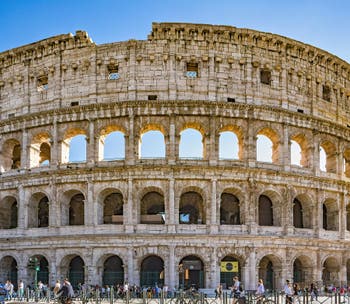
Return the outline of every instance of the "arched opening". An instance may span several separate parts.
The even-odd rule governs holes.
[[[304,167],[308,167],[309,165],[309,154],[308,143],[304,134],[298,134],[291,137],[291,164],[294,165]]]
[[[119,131],[113,131],[106,135],[104,135],[100,137],[99,146],[100,151],[99,156],[100,154],[99,160],[110,161],[116,160],[125,159],[125,134]]]
[[[323,229],[328,230],[334,231],[338,231],[339,229],[339,218],[338,214],[339,214],[338,206],[336,201],[332,199],[327,199],[323,204]]]
[[[76,194],[71,198],[69,206],[69,225],[84,225],[84,201],[85,199],[83,194],[79,193],[80,194]]]
[[[263,279],[265,289],[270,290],[274,290],[281,287],[278,284],[279,280],[279,276],[278,276],[281,270],[282,270],[281,263],[276,257],[272,255],[267,255],[269,256],[265,256],[260,260],[258,268],[259,268],[259,278]]]
[[[305,281],[305,274],[303,270],[303,266],[300,260],[298,259],[296,259],[293,264],[293,281],[294,283],[298,283],[300,286],[300,283]]]
[[[239,260],[234,256],[228,255],[223,258],[220,263],[220,282],[223,286],[223,289],[228,289],[232,286],[233,282],[233,278],[236,276],[241,277],[241,266]]]
[[[85,280],[85,271],[84,273],[85,268],[85,264],[81,257],[79,256],[75,256],[77,257],[72,258],[69,264],[69,268],[68,277],[70,282],[74,288],[78,287],[79,284],[84,284]]]
[[[269,197],[268,197],[265,195],[260,195],[259,200],[259,206],[258,210],[259,220],[259,225],[262,226],[272,226],[274,225],[273,212],[273,206],[272,202]]]
[[[179,286],[183,289],[187,289],[193,286],[197,289],[200,288],[204,288],[204,284],[205,280],[204,275],[204,265],[201,259],[194,255],[190,255],[183,258],[180,262],[178,266],[179,274]]]
[[[38,208],[38,227],[48,227],[49,225],[49,202],[47,197],[45,196],[39,201]]]
[[[202,196],[198,193],[193,191],[188,191],[190,192],[183,193],[180,198],[179,215],[179,224],[205,224],[205,215]]]
[[[40,133],[35,136],[32,141],[30,147],[30,156],[29,154],[30,162],[30,166],[31,168],[41,166],[48,166],[50,163],[51,158],[51,154],[50,137],[48,133]]]
[[[123,284],[124,282],[124,265],[120,257],[119,257],[115,255],[106,259],[103,265],[103,279],[102,277],[103,286],[115,286],[118,284]]]
[[[350,205],[349,203],[346,207],[346,230],[349,231],[350,231]]]
[[[320,148],[320,170],[326,172],[332,173],[336,173],[337,161],[336,163],[337,152],[336,148],[334,144],[328,141],[326,141],[321,143]]]
[[[114,192],[105,197],[103,204],[103,211],[104,209],[103,218],[103,223],[106,224],[123,224],[123,205],[124,205],[122,193]]]
[[[240,159],[239,158],[240,153],[241,154],[239,141],[238,137],[234,132],[230,131],[225,131],[220,133],[219,140],[219,159],[236,160]]]
[[[4,256],[0,261],[0,276],[1,274],[0,281],[2,282],[6,282],[6,280],[10,280],[15,287],[17,287],[18,277],[18,267],[17,262],[13,257],[9,256]]]
[[[180,158],[189,159],[201,159],[204,157],[203,148],[203,141],[202,134],[197,130],[190,128],[183,130],[180,134],[179,155]]]
[[[165,145],[164,136],[162,132],[157,130],[152,130],[146,132],[141,135],[139,145],[139,158],[165,158],[166,154],[166,150]]]
[[[62,142],[62,163],[86,162],[87,144],[86,135],[84,130],[78,129],[72,129],[66,132],[64,140]]]
[[[12,169],[19,169],[21,166],[21,146],[18,140],[14,139],[8,139],[10,140],[6,140],[2,148],[1,155],[1,171],[3,172],[8,171]]]
[[[38,193],[33,194],[29,201],[28,208],[28,227],[31,228],[44,227],[48,227],[49,225],[49,200],[47,196],[43,193],[42,192],[38,192]]]
[[[143,287],[162,286],[164,282],[164,263],[163,259],[158,256],[154,255],[152,255],[147,257],[143,260],[141,264],[140,277],[140,283],[141,287]]]
[[[239,225],[241,224],[240,215],[240,204],[239,200],[235,195],[228,193],[222,193],[221,197],[220,212],[220,224],[223,225]]]
[[[350,177],[350,148],[347,149],[346,148],[343,154],[343,171],[346,177]]]
[[[292,140],[291,141],[291,164],[294,165],[298,166],[302,166],[301,162],[302,158],[302,154],[301,153],[302,151],[300,146],[296,141]]]
[[[329,285],[331,284],[335,286],[339,286],[340,283],[339,278],[340,266],[337,260],[333,257],[330,257],[325,260],[323,264],[322,279],[324,285]]]
[[[296,228],[304,228],[303,221],[303,211],[301,202],[297,199],[295,198],[293,202],[293,226]]]
[[[41,281],[44,284],[48,284],[49,282],[49,267],[47,259],[44,256],[40,255],[36,255],[31,257],[32,259],[36,258],[37,259],[39,264],[39,268],[37,272],[37,282]],[[31,281],[34,282],[35,273],[35,269],[29,269],[30,273]]]
[[[18,222],[18,210],[16,197],[8,196],[1,201],[0,206],[0,229],[8,229],[17,228]]]
[[[279,159],[279,142],[277,134],[272,130],[268,128],[267,128],[260,130],[257,135],[256,146],[256,153],[257,161],[259,162],[278,163]]]
[[[141,223],[144,224],[164,224],[165,222],[165,213],[164,196],[158,192],[152,191],[153,192],[149,192],[142,197],[141,202]]]
[[[346,264],[346,276],[347,284],[345,285],[349,286],[350,278],[350,259],[347,259]]]

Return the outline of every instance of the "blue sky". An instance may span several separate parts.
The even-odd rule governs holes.
[[[148,0],[56,0],[0,0],[0,52],[52,36],[85,29],[97,44],[127,40],[131,38],[145,40],[151,29],[151,22],[179,22],[220,24],[253,29],[280,34],[321,48],[345,60],[350,63],[350,0],[296,0],[290,1],[262,0],[258,1],[240,0]]]

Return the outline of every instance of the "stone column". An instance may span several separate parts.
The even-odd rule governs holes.
[[[173,245],[169,245],[169,257],[168,270],[168,274],[165,275],[166,280],[165,282],[168,286],[169,290],[171,290],[176,287],[175,278],[175,266],[176,268],[175,261],[175,246]]]
[[[57,122],[55,117],[54,116],[53,123],[51,145],[51,154],[50,165],[57,166],[60,162],[60,154],[61,156],[60,149],[61,147],[58,146],[58,137]]]
[[[210,269],[211,279],[209,283],[209,288],[215,289],[217,287],[220,282],[221,281],[217,281],[217,275],[219,271],[219,262],[218,260],[216,247],[212,247],[211,262]]]
[[[26,197],[25,190],[22,184],[19,184],[18,188],[18,192],[19,200],[17,203],[18,213],[18,228],[24,229],[28,227],[28,216],[26,216],[28,212],[28,202],[26,201]]]
[[[175,115],[171,115],[170,118],[169,134],[168,151],[167,159],[169,164],[175,164],[176,162],[176,139],[175,134],[176,130],[175,119]]]
[[[135,161],[135,155],[134,136],[134,116],[132,112],[132,109],[129,109],[130,114],[129,119],[129,129],[128,140],[125,142],[126,146],[126,154],[125,156],[126,164],[130,165],[134,165]]]
[[[28,159],[28,133],[26,129],[22,129],[22,138],[21,155],[21,159],[20,157],[21,164],[20,168],[27,169],[28,167],[29,160]]]
[[[291,161],[291,146],[289,138],[289,134],[288,125],[284,124],[283,125],[283,143],[281,140],[281,149],[279,157],[283,158],[278,161],[280,162],[278,163],[283,164],[285,172],[286,171],[290,171]]]
[[[50,181],[49,186],[50,192],[49,211],[49,226],[52,227],[59,227],[61,222],[60,202],[58,201],[57,192],[57,187],[55,182]]]
[[[132,233],[134,232],[134,228],[133,223],[134,225],[133,212],[133,180],[134,179],[130,178],[128,180],[128,197],[127,202],[126,209],[124,213],[124,220],[125,232],[128,233]]]
[[[339,211],[338,215],[339,219],[339,238],[341,239],[345,239],[346,231],[346,215],[347,217],[346,210],[346,199],[347,191],[346,191],[341,194],[338,195],[339,205]]]
[[[209,164],[212,165],[216,165],[218,160],[218,155],[216,147],[217,144],[216,139],[216,130],[215,119],[210,119],[210,137],[206,140],[209,141],[206,145],[206,152],[207,154],[205,158],[209,160]]]
[[[249,254],[246,267],[244,267],[245,272],[244,277],[244,288],[247,290],[254,290],[256,287],[256,283],[258,279],[258,275],[256,267],[256,254],[254,249],[252,248],[253,249],[249,251]]]
[[[216,179],[212,179],[211,184],[211,204],[210,208],[207,208],[208,212],[210,209],[210,223],[209,222],[209,217],[207,223],[210,224],[210,228],[210,233],[217,233],[218,231],[217,214],[217,210],[219,210],[217,202],[217,190],[216,192],[217,185],[217,181]]]
[[[247,135],[247,139],[245,140],[245,144],[244,151],[246,151],[246,156],[247,166],[255,168],[256,166],[256,139],[257,139],[254,128],[253,123],[249,118],[248,121],[247,128],[248,126]],[[249,113],[249,115],[253,115],[253,113]]]
[[[175,180],[172,176],[169,180],[169,191],[168,210],[167,214],[166,219],[168,222],[168,233],[175,233],[175,219],[177,214],[175,212]]]
[[[210,48],[209,49],[209,55],[208,70],[209,68],[208,75],[208,100],[211,101],[216,101],[216,91],[217,81],[215,73],[215,53],[214,49]]]
[[[130,285],[136,284],[139,285],[139,282],[136,281],[134,277],[134,249],[132,248],[128,248],[128,252],[127,257],[128,257],[127,262],[128,263],[127,268],[127,272],[128,270],[127,276],[125,279],[125,281],[129,282]]]
[[[95,141],[94,120],[89,120],[89,135],[87,143],[87,156],[86,163],[89,165],[93,166],[95,164],[97,157],[96,159],[95,146]]]
[[[84,219],[85,225],[89,226],[96,225],[97,223],[97,210],[98,206],[94,202],[94,183],[91,178],[88,178],[87,187],[87,196],[84,203]]]
[[[314,141],[313,150],[313,164],[312,164],[314,172],[315,175],[318,176],[320,175],[320,146],[318,134],[317,132],[314,132],[313,137],[313,143]]]

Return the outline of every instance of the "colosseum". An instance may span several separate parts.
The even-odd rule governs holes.
[[[258,278],[264,278],[267,288],[279,289],[287,278],[306,286],[312,282],[343,284],[350,280],[350,64],[323,50],[279,35],[228,26],[173,23],[154,23],[147,40],[136,40],[96,45],[84,31],[56,36],[0,53],[0,281],[11,280],[15,283],[22,278],[27,285],[32,284],[35,273],[28,265],[30,258],[36,257],[39,264],[38,279],[52,286],[56,279],[68,276],[73,284],[114,284],[127,282],[141,286],[167,285],[171,289],[195,284],[199,288],[214,288],[220,283],[230,287],[233,276],[238,275],[246,289],[255,289]],[[79,160],[72,160],[73,146],[78,144],[76,138],[81,138]],[[152,148],[148,153],[141,153],[146,143]],[[188,148],[196,153],[189,156],[183,152]],[[161,144],[153,144],[159,137]]]

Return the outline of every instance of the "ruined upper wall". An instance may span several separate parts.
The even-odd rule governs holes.
[[[99,45],[93,43],[86,32],[77,31],[75,35],[61,35],[1,53],[0,58],[0,119],[5,119],[50,110],[90,104],[155,99],[162,101],[172,100],[223,101],[261,105],[285,109],[328,120],[346,126],[350,116],[350,65],[337,57],[317,48],[282,36],[234,27],[193,24],[171,23],[154,23],[148,40],[140,41],[135,40]],[[262,83],[262,71],[267,71],[270,75],[269,83]],[[191,77],[187,74],[189,67],[195,66],[197,77]],[[111,69],[117,72],[117,79],[108,79]],[[324,97],[325,89],[328,97]]]

